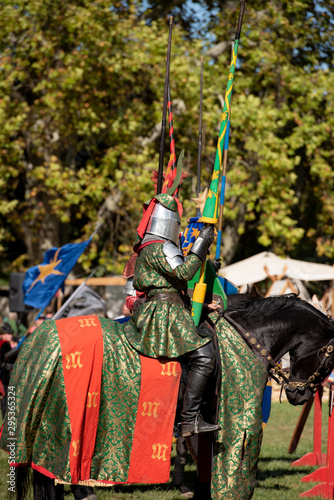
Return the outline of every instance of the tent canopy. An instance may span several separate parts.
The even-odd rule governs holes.
[[[220,274],[237,286],[259,282],[271,276],[280,277],[286,277],[297,280],[308,281],[319,281],[334,280],[334,267],[327,265],[313,263],[287,258],[281,258],[270,252],[263,252],[221,269]]]

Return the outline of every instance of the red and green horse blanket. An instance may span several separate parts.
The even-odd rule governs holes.
[[[108,319],[91,316],[84,316],[55,321],[45,321],[23,344],[11,377],[10,388],[15,394],[15,405],[9,405],[0,443],[1,448],[7,450],[7,445],[15,442],[15,463],[28,464],[59,482],[78,483],[106,486],[123,483],[160,483],[169,481],[171,447],[178,389],[181,369],[178,361],[167,359],[156,359],[143,356],[132,348],[123,332],[123,325]],[[218,420],[222,428],[217,434],[213,452],[211,491],[213,499],[248,500],[252,495],[255,483],[256,464],[259,456],[262,433],[261,405],[267,374],[264,365],[246,345],[240,336],[222,317],[216,324],[222,370],[222,381]],[[218,314],[211,314],[211,321],[216,322]]]

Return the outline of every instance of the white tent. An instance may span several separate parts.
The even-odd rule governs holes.
[[[236,286],[257,283],[269,277],[267,276],[284,277],[296,280],[309,281],[319,281],[334,280],[334,267],[327,265],[313,263],[287,258],[281,258],[270,252],[263,252],[249,258],[225,267],[220,270],[220,275],[232,282]]]
[[[266,294],[266,296],[271,296],[287,294],[291,293],[295,293],[305,300],[312,301],[307,289],[302,281],[288,278],[285,278],[281,280],[277,280],[273,281]],[[242,289],[245,287],[241,287],[241,292],[247,291]]]

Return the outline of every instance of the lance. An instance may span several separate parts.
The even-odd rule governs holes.
[[[218,220],[218,197],[219,177],[222,161],[225,138],[227,127],[234,76],[237,58],[239,43],[245,7],[245,0],[241,0],[240,5],[240,9],[235,38],[233,49],[233,53],[228,80],[223,109],[214,166],[210,187],[201,220],[205,223],[216,224]],[[200,320],[202,310],[207,286],[204,282],[205,274],[205,267],[206,263],[204,262],[201,267],[199,281],[196,285],[194,291],[192,305],[192,313],[195,324],[198,325]]]
[[[167,108],[168,89],[169,83],[169,75],[170,61],[171,49],[172,31],[173,17],[169,17],[169,32],[168,41],[166,62],[165,83],[164,89],[163,110],[162,122],[161,135],[161,139],[159,159],[159,164],[157,184],[157,194],[161,193],[163,182],[163,166],[164,160],[165,138]]]

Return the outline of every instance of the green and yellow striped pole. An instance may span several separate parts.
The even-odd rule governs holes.
[[[221,121],[213,173],[210,186],[206,202],[204,208],[201,220],[205,223],[210,224],[216,224],[218,221],[218,194],[220,171],[223,157],[225,137],[227,128],[232,91],[241,31],[242,24],[245,6],[245,0],[242,0],[240,4],[240,10],[233,50],[233,54],[230,66],[230,69],[225,97],[223,111]],[[192,301],[192,314],[195,324],[198,325],[200,321],[206,290],[206,285],[204,281],[205,273],[205,267],[206,263],[204,262],[201,268],[199,281],[195,286]]]

